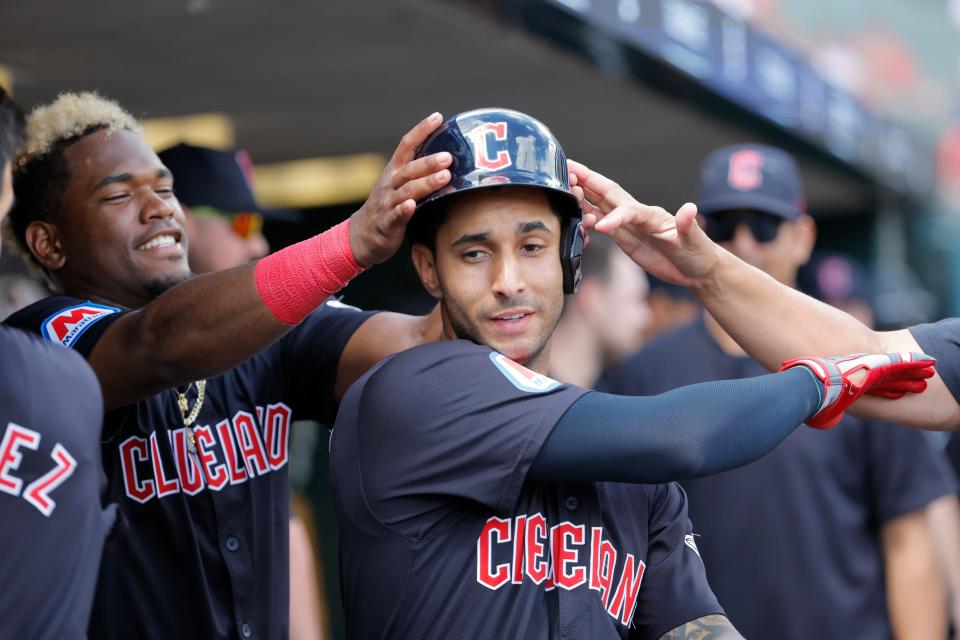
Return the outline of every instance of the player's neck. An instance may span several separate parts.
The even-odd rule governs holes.
[[[92,302],[131,309],[141,308],[150,302],[150,299],[134,300],[116,291],[105,290],[100,287],[86,286],[82,283],[63,283],[61,286],[62,291],[67,295],[92,301]]]
[[[551,343],[552,347],[549,364],[549,377],[585,388],[590,388],[600,375],[602,366],[599,347],[582,317],[575,313],[569,313],[563,317],[554,332]]]

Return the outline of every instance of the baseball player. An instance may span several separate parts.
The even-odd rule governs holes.
[[[405,136],[367,203],[346,222],[329,231],[249,265],[189,279],[186,236],[170,173],[145,143],[133,118],[116,104],[93,94],[66,94],[29,116],[26,143],[13,176],[18,198],[9,218],[15,242],[62,292],[30,306],[6,320],[84,355],[99,378],[107,411],[101,439],[110,500],[119,504],[120,530],[105,545],[89,632],[96,638],[279,638],[288,635],[288,430],[293,417],[332,421],[337,398],[353,379],[385,355],[431,337],[421,318],[358,312],[328,298],[365,265],[384,260],[403,242],[403,229],[417,199],[449,180],[444,154],[413,160],[413,150],[441,121],[439,114],[422,122]],[[37,386],[44,408],[74,401],[76,395],[99,410],[99,391],[80,376]],[[74,414],[91,410],[76,400]]]
[[[485,108],[448,119],[423,145],[420,154],[452,153],[451,181],[422,201],[408,229],[414,263],[424,287],[440,301],[445,340],[387,357],[345,394],[331,439],[331,465],[335,502],[341,522],[342,588],[351,638],[517,637],[530,638],[623,638],[738,637],[708,587],[687,516],[684,493],[674,484],[646,484],[742,464],[765,453],[803,420],[822,427],[833,423],[865,391],[923,387],[917,375],[930,361],[893,355],[851,357],[833,361],[801,359],[786,363],[783,373],[745,380],[697,385],[650,398],[630,398],[594,393],[547,378],[551,336],[567,294],[576,290],[583,241],[580,205],[568,182],[567,161],[556,139],[542,123],[515,111]],[[851,366],[867,376],[860,384],[850,379]]]
[[[659,207],[643,205],[613,181],[579,163],[570,162],[574,182],[584,191],[587,225],[612,235],[622,249],[654,276],[690,287],[715,319],[747,353],[769,368],[775,368],[783,358],[790,358],[802,353],[871,352],[922,350],[938,358],[937,372],[922,399],[911,396],[898,403],[881,398],[867,398],[857,406],[857,414],[924,429],[960,431],[960,351],[957,347],[960,330],[960,319],[952,318],[890,332],[876,332],[848,314],[787,287],[713,243],[697,223],[697,206],[687,202],[674,216]],[[760,172],[763,166],[757,164],[749,171]]]
[[[93,600],[97,573],[104,540],[114,520],[114,509],[101,508],[101,497],[106,481],[102,470],[98,442],[102,419],[102,400],[99,384],[91,368],[76,354],[42,341],[25,332],[0,326],[0,520],[0,573],[6,581],[5,597],[0,598],[0,638],[84,638]],[[11,160],[23,137],[23,115],[0,87],[0,222],[6,217],[12,201]]]

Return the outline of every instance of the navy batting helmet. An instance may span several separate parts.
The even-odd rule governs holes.
[[[452,154],[451,181],[418,203],[416,215],[434,203],[454,195],[477,189],[513,185],[539,188],[546,191],[555,209],[562,217],[561,254],[564,294],[574,294],[581,277],[581,258],[584,242],[581,206],[570,189],[566,156],[556,139],[545,125],[528,115],[511,109],[487,108],[461,113],[449,119],[423,143],[417,153],[417,158],[444,151]]]

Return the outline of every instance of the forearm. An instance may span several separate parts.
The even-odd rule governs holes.
[[[91,354],[90,362],[100,378],[107,407],[112,408],[145,398],[161,389],[218,374],[246,360],[304,319],[328,296],[341,288],[362,269],[353,256],[349,242],[349,223],[345,222],[319,235],[286,248],[253,264],[198,277],[172,288],[144,307],[118,320],[104,333]]]
[[[652,397],[626,397],[592,393],[580,398],[560,420],[542,447],[530,470],[530,477],[536,480],[571,481],[612,481],[642,483],[657,483],[709,475],[744,465],[768,453],[799,425],[817,411],[821,397],[821,385],[808,370],[798,367],[782,373],[741,380],[731,380],[693,385]]]
[[[686,623],[661,636],[661,640],[743,640],[743,638],[724,615],[709,615]]]
[[[936,564],[936,558],[925,511],[920,510],[886,523],[881,530],[881,541],[884,557],[888,607],[894,637],[900,639],[940,640],[946,636],[946,616],[944,592]]]
[[[690,286],[709,312],[743,349],[771,370],[776,370],[783,361],[803,355],[832,356],[847,353],[883,353],[889,351],[884,335],[873,331],[851,316],[788,287],[756,268],[719,248],[718,261],[710,274]]]
[[[92,352],[90,362],[99,377],[108,409],[134,402],[166,388],[217,374],[239,364],[284,334],[291,326],[278,321],[263,302],[254,283],[254,264],[199,276],[169,290],[142,309],[126,315],[109,328]]]

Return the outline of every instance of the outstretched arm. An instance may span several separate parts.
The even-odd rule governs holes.
[[[440,114],[432,114],[404,136],[366,203],[350,217],[349,222],[248,266],[200,276],[170,289],[140,310],[125,315],[108,328],[90,353],[90,361],[100,380],[107,409],[135,402],[160,390],[220,373],[242,362],[280,337],[323,299],[340,288],[364,266],[380,263],[390,257],[402,244],[406,225],[415,210],[416,200],[436,190],[450,179],[450,154],[442,153],[414,160],[415,150],[442,121]]]
[[[673,216],[662,208],[641,204],[616,183],[581,164],[571,161],[570,168],[582,200],[588,223],[597,231],[611,235],[622,249],[638,264],[659,278],[690,287],[721,326],[752,356],[772,370],[782,361],[810,353],[823,356],[841,353],[875,353],[923,351],[909,331],[875,332],[847,314],[787,287],[756,268],[740,260],[711,241],[696,223],[696,206],[687,203]],[[940,377],[934,376],[924,397],[908,397],[895,403],[875,398],[864,398],[856,408],[856,414],[924,428],[943,429],[960,427],[960,407]]]
[[[902,361],[897,353],[879,356],[860,356],[827,361],[807,359],[786,364],[791,367],[781,373],[738,380],[717,381],[685,386],[657,396],[637,397],[617,396],[594,392],[584,395],[571,405],[547,438],[529,470],[530,478],[540,481],[598,481],[658,483],[710,475],[747,464],[765,455],[803,422],[826,429],[838,423],[845,409],[863,393],[885,388],[886,384],[899,384],[906,378],[919,383],[930,374],[931,360],[918,357]]]

